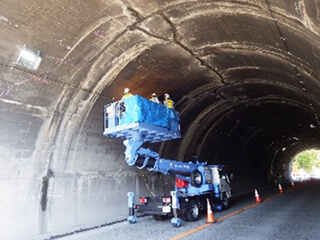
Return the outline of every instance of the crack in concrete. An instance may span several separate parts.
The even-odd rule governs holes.
[[[170,25],[173,33],[173,42],[179,46],[187,52],[200,63],[200,65],[205,67],[219,76],[220,79],[223,84],[227,84],[226,83],[222,75],[222,74],[219,73],[216,68],[213,67],[207,63],[202,59],[198,56],[190,49],[178,40],[178,32],[175,26],[165,14],[161,13],[162,18]]]
[[[135,16],[136,15],[140,17],[136,17],[138,21],[133,24],[129,26],[128,26],[126,30],[131,30],[135,29],[140,31],[154,38],[162,40],[166,42],[172,42],[178,45],[192,56],[198,61],[199,61],[201,65],[207,68],[214,73],[219,76],[222,82],[222,83],[226,84],[222,75],[214,68],[208,64],[202,59],[196,55],[193,51],[186,46],[181,43],[177,38],[177,30],[173,23],[162,13],[159,14],[163,17],[163,18],[171,27],[173,35],[173,42],[169,39],[163,38],[153,34],[142,28],[137,26],[140,23],[146,19],[147,18],[141,18],[137,11],[136,11],[130,7],[127,7],[128,9],[133,11]],[[120,35],[124,35],[126,31],[125,31]]]
[[[170,41],[169,39],[163,38],[159,36],[155,35],[140,27],[135,26],[135,29],[140,31],[151,37],[162,40],[166,42],[170,42]]]
[[[279,33],[281,41],[282,41],[288,56],[295,72],[296,72],[298,80],[298,82],[302,85],[303,89],[305,89],[303,84],[301,82],[303,81],[300,81],[300,74],[298,70],[298,68],[294,61],[285,38],[282,32],[278,23],[278,21],[274,15],[274,14],[271,8],[271,4],[270,4],[269,0],[265,0],[266,4],[268,8],[268,10],[273,20],[276,27],[278,33]],[[296,81],[294,77],[292,77],[293,82],[296,83]]]
[[[307,90],[305,86],[303,80],[302,82],[300,71],[293,58],[293,56],[289,49],[288,45],[285,38],[279,26],[278,21],[274,15],[274,14],[271,8],[271,4],[270,4],[269,0],[265,0],[267,6],[271,16],[274,22],[278,32],[283,43],[288,56],[295,73],[296,73],[296,77],[299,85],[300,85],[302,90],[307,92]],[[310,104],[309,102],[310,108],[314,114],[316,121],[320,126],[319,118],[318,120],[317,114],[314,109],[311,102]],[[294,76],[292,79],[295,84],[297,83]]]
[[[128,10],[135,19],[137,19],[137,22],[141,22],[143,18],[139,13],[138,11],[131,7],[126,5],[126,6]]]
[[[218,70],[207,63],[193,52],[193,51],[178,40],[178,32],[175,26],[174,25],[166,15],[161,12],[155,12],[155,13],[144,18],[134,9],[131,7],[124,4],[126,7],[132,14],[136,19],[137,20],[135,23],[128,26],[125,31],[122,32],[121,35],[125,34],[127,30],[131,31],[135,29],[140,31],[151,37],[167,42],[171,42],[178,45],[179,46],[184,50],[187,52],[195,59],[200,63],[200,66],[203,66],[213,72],[217,75],[218,75],[220,79],[223,84],[226,84],[225,80],[222,74],[219,73]],[[173,40],[167,39],[153,34],[142,28],[137,26],[139,24],[145,20],[146,19],[151,17],[155,15],[156,14],[160,14],[163,19],[168,23],[172,30]]]

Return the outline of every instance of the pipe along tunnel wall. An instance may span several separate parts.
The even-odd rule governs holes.
[[[102,135],[102,113],[104,105],[120,98],[125,87],[129,87],[133,93],[148,97],[155,91],[161,97],[166,92],[170,93],[181,116],[181,139],[148,146],[159,153],[161,157],[187,161],[196,153],[203,160],[211,164],[226,164],[234,175],[234,191],[241,191],[268,184],[272,176],[285,173],[292,156],[307,148],[319,148],[319,66],[320,62],[319,35],[319,2],[310,0],[277,1],[273,0],[235,1],[122,1],[118,0],[81,2],[73,0],[56,3],[25,0],[14,3],[4,0],[0,12],[0,29],[3,34],[0,43],[0,67],[1,71],[0,92],[0,192],[1,231],[0,239],[32,238],[37,235],[51,235],[68,232],[81,227],[97,225],[125,218],[127,214],[126,191],[133,190],[139,195],[150,195],[150,191],[158,193],[166,192],[172,189],[172,179],[152,173],[144,172],[145,178],[137,169],[128,167],[124,160],[124,146],[120,140],[107,138]],[[42,61],[38,70],[30,70],[15,62],[23,45],[41,51]]]

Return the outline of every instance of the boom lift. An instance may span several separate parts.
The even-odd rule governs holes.
[[[157,220],[162,220],[173,215],[171,222],[174,227],[179,227],[181,224],[181,220],[178,216],[183,216],[188,221],[196,221],[199,217],[199,211],[206,209],[207,198],[216,210],[220,210],[228,208],[231,195],[231,190],[229,178],[221,165],[209,165],[205,162],[194,161],[186,162],[161,158],[157,153],[149,149],[141,147],[144,142],[154,143],[179,138],[181,137],[179,119],[179,113],[160,104],[148,100],[138,95],[132,96],[104,106],[104,135],[110,137],[119,138],[124,140],[123,142],[126,148],[125,153],[125,160],[129,166],[135,166],[140,169],[146,168],[146,170],[175,175],[175,190],[170,192],[170,196],[146,197],[140,197],[140,204],[134,204],[134,192],[128,192],[128,199],[129,215],[128,220],[131,224],[136,222],[135,209],[139,212],[152,215]]]

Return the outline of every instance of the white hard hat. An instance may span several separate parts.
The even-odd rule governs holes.
[[[156,97],[156,93],[152,93],[152,96]]]
[[[129,88],[125,88],[124,91],[125,95],[126,94],[130,92],[130,89]]]
[[[164,96],[166,98],[170,98],[169,94],[167,93],[165,93]]]

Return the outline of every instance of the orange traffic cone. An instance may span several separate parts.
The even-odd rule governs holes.
[[[206,223],[209,224],[215,223],[216,221],[213,214],[210,202],[208,198],[207,199],[207,219]]]
[[[279,193],[282,194],[283,192],[283,190],[281,184],[279,184]]]
[[[255,193],[256,203],[261,203],[262,202],[257,190],[258,189],[255,189]]]
[[[292,188],[295,188],[295,184],[292,180],[291,184]]]

